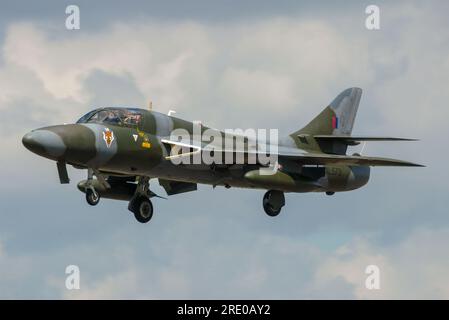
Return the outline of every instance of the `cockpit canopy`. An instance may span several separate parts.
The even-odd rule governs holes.
[[[141,110],[133,108],[100,108],[102,109],[97,109],[90,112],[85,115],[78,120],[77,123],[95,123],[108,124],[120,126],[133,127],[137,127],[141,124],[143,116]]]

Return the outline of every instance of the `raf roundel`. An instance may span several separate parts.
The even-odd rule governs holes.
[[[337,116],[333,116],[332,119],[332,128],[334,129],[338,129],[339,127],[339,118]]]

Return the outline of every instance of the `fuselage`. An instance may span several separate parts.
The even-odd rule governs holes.
[[[174,129],[183,129],[193,135],[195,123],[157,112],[139,109],[118,109],[104,108],[92,111],[73,124],[52,126],[34,130],[24,136],[23,143],[32,152],[52,160],[69,164],[77,168],[94,168],[107,175],[118,176],[142,176],[169,180],[231,187],[271,189],[289,192],[303,192],[344,191],[356,189],[366,184],[369,178],[369,167],[333,166],[323,166],[307,167],[291,163],[282,164],[273,175],[258,175],[260,166],[256,164],[213,165],[193,164],[189,165],[175,164],[167,158],[171,151],[163,141],[169,139]],[[277,142],[280,149],[299,148],[291,137],[285,137]],[[213,130],[201,125],[199,130]],[[224,135],[224,132],[216,130],[218,134]],[[246,139],[245,143],[250,144],[251,140]]]

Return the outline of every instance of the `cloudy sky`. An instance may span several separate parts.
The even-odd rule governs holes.
[[[447,1],[374,1],[380,8],[381,30],[370,31],[365,28],[365,7],[373,2],[343,2],[259,1],[129,1],[117,5],[104,1],[1,1],[0,17],[0,174],[0,298],[358,298],[449,298],[449,213],[447,208],[448,180],[449,26]],[[370,183],[363,189],[330,197],[319,194],[288,194],[282,214],[274,219],[266,216],[261,206],[262,191],[201,187],[195,192],[152,201],[156,212],[150,224],[142,225],[135,221],[124,202],[103,200],[96,208],[88,206],[75,184],[87,173],[69,168],[72,184],[59,186],[55,164],[26,151],[20,139],[29,130],[42,126],[72,122],[96,106],[147,106],[150,99],[157,111],[176,110],[178,116],[220,128],[278,128],[285,134],[295,131],[323,109],[341,90],[353,86],[363,87],[364,91],[353,134],[386,135],[420,138],[420,143],[371,143],[363,152],[368,155],[389,156],[425,164],[426,168],[373,168]],[[381,268],[381,290],[365,289],[365,267],[374,264]],[[81,12],[81,29],[69,31],[65,27],[67,4],[78,4]],[[81,273],[81,290],[65,289],[66,265],[78,265]],[[156,180],[151,184],[156,192],[163,193]]]

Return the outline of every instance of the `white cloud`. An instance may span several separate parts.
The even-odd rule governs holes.
[[[3,51],[5,65],[0,70],[1,108],[7,108],[12,100],[28,99],[56,110],[65,102],[78,107],[88,105],[92,92],[85,87],[85,81],[92,72],[98,70],[117,76],[131,76],[142,95],[154,101],[156,107],[163,111],[175,108],[188,118],[201,115],[203,122],[222,128],[228,120],[242,119],[242,112],[256,119],[249,125],[267,126],[265,113],[269,110],[282,110],[299,119],[298,126],[320,111],[340,90],[353,85],[365,87],[368,94],[375,98],[376,109],[368,111],[384,116],[384,125],[395,126],[399,132],[410,128],[410,120],[405,116],[413,106],[416,128],[428,131],[437,124],[442,125],[446,110],[441,102],[449,99],[445,84],[449,80],[444,68],[447,63],[447,45],[439,35],[426,36],[439,25],[431,19],[435,16],[425,8],[421,11],[412,6],[407,9],[410,23],[405,26],[401,24],[404,7],[393,6],[384,9],[392,21],[386,20],[398,35],[389,39],[387,31],[375,33],[361,29],[351,30],[350,37],[346,32],[352,28],[352,17],[327,21],[316,19],[272,18],[248,23],[238,22],[229,26],[200,24],[194,22],[131,24],[117,23],[109,28],[87,34],[73,35],[61,38],[52,38],[50,31],[29,23],[13,23],[7,30]],[[69,108],[64,108],[65,117],[79,115],[79,111],[74,112]],[[202,114],[212,110],[219,120]],[[426,45],[416,40],[418,34]],[[228,110],[238,110],[238,116]],[[339,22],[342,30],[334,27]],[[148,101],[140,101],[143,107]],[[281,114],[276,118],[285,119]]]
[[[118,76],[131,75],[140,91],[164,108],[178,106],[183,110],[214,108],[244,108],[248,113],[271,108],[293,109],[324,90],[343,73],[350,78],[359,75],[353,64],[361,63],[366,64],[363,51],[353,56],[354,46],[348,43],[325,22],[309,21],[298,22],[292,19],[278,19],[248,25],[239,25],[226,28],[190,23],[181,23],[170,26],[163,24],[131,25],[117,24],[107,31],[72,37],[52,39],[47,31],[29,23],[14,24],[9,27],[3,49],[5,65],[0,74],[5,85],[0,101],[5,102],[24,97],[52,105],[56,104],[51,98],[58,102],[65,98],[81,104],[89,103],[89,92],[85,91],[84,82],[90,73],[98,70]],[[20,91],[19,85],[25,77],[35,80]],[[42,84],[36,86],[36,79]]]
[[[47,33],[33,24],[21,23],[9,26],[4,47],[4,53],[5,63],[29,69],[41,80],[45,89],[56,99],[64,99],[69,98],[82,103],[88,102],[89,96],[83,89],[83,82],[91,72],[98,70],[117,75],[131,74],[137,81],[139,88],[144,92],[154,94],[159,101],[170,103],[173,99],[169,96],[176,96],[177,91],[175,87],[177,79],[184,70],[191,56],[200,59],[207,53],[207,41],[204,37],[202,28],[188,24],[184,24],[173,27],[165,26],[138,25],[134,26],[117,25],[107,32],[62,39],[50,39]]]
[[[102,278],[92,281],[93,285],[89,285],[90,281],[83,281],[83,286],[78,290],[63,290],[63,299],[139,299],[137,298],[143,299],[146,297],[139,294],[139,287],[141,283],[138,278],[136,272],[133,270],[128,270],[114,274],[109,274]],[[53,284],[65,283],[59,279],[59,281],[53,280]]]
[[[449,281],[447,270],[449,266],[449,258],[444,253],[449,243],[449,229],[445,228],[436,230],[426,229],[416,229],[409,235],[397,243],[387,246],[378,246],[362,238],[358,238],[338,249],[321,263],[315,275],[315,286],[320,289],[336,278],[342,278],[352,286],[354,297],[361,299],[415,299],[419,298],[430,299],[449,299],[449,290],[446,285]],[[380,269],[380,290],[368,290],[365,286],[366,275],[365,268],[369,265],[377,265]]]
[[[80,290],[69,291],[63,288],[64,280],[52,278],[48,285],[59,289],[65,299],[174,298],[266,298],[311,298],[404,299],[424,298],[429,299],[449,299],[449,291],[446,285],[449,280],[449,276],[446,271],[449,266],[449,258],[442,253],[449,244],[449,228],[434,230],[427,228],[419,228],[413,230],[408,236],[393,244],[387,246],[377,244],[366,237],[358,237],[330,252],[321,249],[315,245],[308,244],[295,237],[279,236],[264,237],[247,230],[249,235],[236,241],[230,241],[225,245],[217,244],[204,246],[203,250],[193,250],[185,253],[188,245],[180,245],[174,251],[169,248],[171,244],[162,242],[158,244],[165,253],[162,264],[148,247],[147,254],[151,254],[151,260],[141,256],[126,256],[118,271],[111,271],[108,267],[99,275],[90,274],[88,271],[81,269],[82,278]],[[369,290],[364,286],[367,276],[365,272],[367,265],[377,265],[380,269],[380,290]],[[209,233],[199,236],[198,242],[203,241],[212,235]],[[180,230],[178,236],[185,238],[190,231]],[[173,230],[166,230],[163,237],[167,236]],[[89,248],[94,252],[100,248]]]
[[[256,105],[259,112],[268,112],[271,110],[266,110],[266,106],[273,106],[277,105],[281,108],[286,106],[290,106],[295,103],[293,86],[289,78],[281,75],[275,75],[262,71],[251,71],[247,69],[239,69],[229,68],[224,72],[222,80],[218,89],[221,97],[227,97],[229,105],[240,105],[250,109],[254,109]]]

